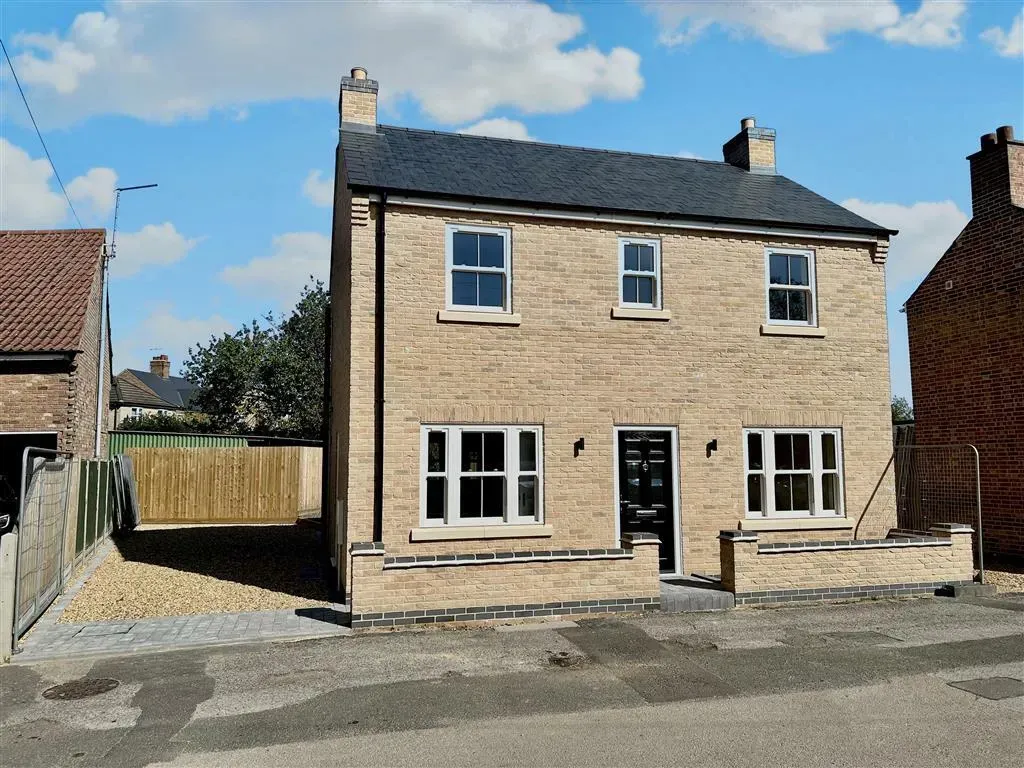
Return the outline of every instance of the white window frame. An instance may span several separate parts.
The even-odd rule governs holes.
[[[765,323],[769,325],[783,325],[807,327],[817,327],[818,299],[816,285],[816,270],[815,251],[811,249],[799,249],[775,247],[765,247],[764,268],[765,290]],[[793,320],[772,319],[770,307],[770,292],[773,288],[787,290],[803,290],[809,293],[810,309],[807,321]],[[808,258],[808,287],[776,284],[771,283],[770,263],[772,254],[792,256],[802,256]]]
[[[749,428],[743,430],[743,478],[744,518],[749,519],[805,519],[810,517],[831,518],[841,518],[845,516],[844,505],[845,501],[844,482],[842,429],[834,428],[774,427],[770,428]],[[811,446],[811,495],[809,512],[776,511],[775,504],[774,478],[776,474],[774,440],[775,434],[809,434]],[[821,505],[823,499],[822,478],[826,474],[837,474],[837,480],[836,510],[824,510]],[[748,478],[749,474],[760,474],[762,479],[762,512],[749,512],[749,499]],[[834,436],[836,447],[836,469],[823,470],[821,436],[829,433]],[[748,440],[750,434],[760,434],[762,443],[763,470],[750,470]],[[780,470],[785,474],[803,473],[787,470]]]
[[[451,424],[422,424],[421,429],[420,501],[420,527],[486,526],[491,525],[505,526],[542,524],[544,520],[543,441],[543,427],[538,425]],[[459,516],[461,486],[460,477],[500,476],[505,478],[505,500],[502,518],[477,517],[464,519]],[[491,471],[465,472],[461,471],[461,433],[465,432],[502,432],[505,438],[505,470],[500,472]],[[443,519],[427,519],[427,481],[428,477],[445,477],[445,507]],[[536,516],[524,517],[518,514],[518,485],[520,477],[537,477]],[[445,432],[445,472],[428,472],[428,437],[431,432]],[[520,470],[519,437],[523,433],[535,433],[536,470]]]
[[[618,286],[619,306],[623,308],[654,309],[660,310],[662,306],[661,240],[652,239],[628,237],[618,237]],[[623,282],[625,277],[646,277],[654,279],[654,289],[652,295],[653,303],[635,302],[628,302],[624,301]],[[653,271],[625,270],[625,257],[624,250],[626,245],[638,245],[653,246],[654,252],[654,260]]]
[[[477,312],[496,314],[512,314],[512,233],[510,228],[451,223],[445,226],[445,273],[446,309],[458,311]],[[500,274],[504,277],[504,294],[502,307],[483,307],[476,305],[453,304],[453,271]],[[502,268],[490,267],[453,265],[454,234],[459,232],[499,235],[504,239],[504,264]]]

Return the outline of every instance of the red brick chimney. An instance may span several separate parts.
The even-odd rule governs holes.
[[[157,375],[164,379],[170,378],[170,362],[167,354],[161,354],[152,358],[150,362],[150,373]]]
[[[997,214],[1012,205],[1024,208],[1024,142],[1015,140],[1013,126],[1006,125],[998,128],[996,132],[983,135],[980,140],[981,150],[969,156],[972,193],[972,212],[975,217]]]

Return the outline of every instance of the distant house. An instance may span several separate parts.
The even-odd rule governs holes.
[[[163,354],[152,358],[149,371],[126,369],[117,375],[111,397],[111,406],[114,410],[115,427],[120,425],[126,418],[189,411],[191,398],[197,386],[184,378],[170,375],[170,362],[167,355]]]
[[[26,446],[65,450],[84,457],[95,456],[98,435],[101,455],[104,451],[110,411],[97,405],[107,403],[110,386],[110,335],[104,333],[102,308],[105,229],[76,230],[0,231],[0,501],[13,503],[20,485],[22,455]]]
[[[969,156],[972,193],[972,218],[906,303],[915,419],[915,442],[920,445],[973,443],[979,451],[984,545],[987,553],[1024,557],[1024,460],[1020,449],[1024,430],[1024,142],[1015,139],[1011,126],[1003,126],[994,134],[982,135],[980,150]]]

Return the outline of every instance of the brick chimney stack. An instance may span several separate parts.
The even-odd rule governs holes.
[[[775,145],[775,129],[758,128],[754,117],[742,118],[740,131],[723,146],[724,161],[753,173],[776,174]]]
[[[1024,142],[1015,139],[1013,126],[1005,125],[998,128],[996,132],[981,136],[979,151],[969,156],[972,194],[972,212],[975,217],[998,214],[1010,206],[1024,207]]]
[[[170,362],[167,354],[161,354],[152,358],[150,362],[150,372],[155,375],[159,376],[164,379],[168,379],[170,375]]]
[[[368,79],[366,69],[361,67],[353,67],[349,76],[341,78],[339,105],[340,120],[343,128],[351,129],[357,126],[362,126],[375,129],[377,124],[377,106],[378,84],[376,80]]]

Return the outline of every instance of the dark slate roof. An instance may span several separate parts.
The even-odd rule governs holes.
[[[82,351],[86,316],[93,289],[99,290],[98,274],[100,270],[105,233],[103,229],[63,230],[0,231],[0,352],[21,353],[63,353]]]
[[[348,185],[355,189],[382,189],[391,193],[469,199],[593,211],[677,217],[707,221],[785,225],[803,228],[849,231],[883,235],[892,232],[855,214],[783,176],[751,173],[726,163],[602,150],[384,126],[374,131],[342,130],[342,141]]]
[[[184,378],[171,376],[166,379],[147,371],[127,369],[116,376],[117,404],[169,409],[186,409],[196,386]]]

